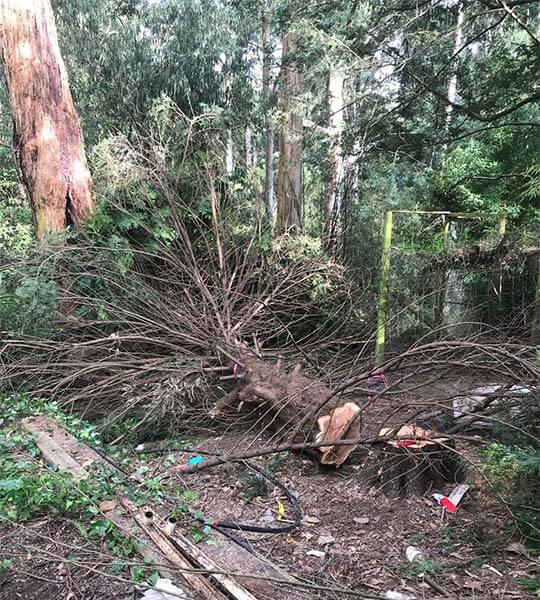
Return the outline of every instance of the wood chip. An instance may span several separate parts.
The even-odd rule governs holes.
[[[330,544],[333,544],[335,541],[335,537],[330,534],[321,534],[318,539],[318,544],[322,546]]]
[[[320,519],[319,519],[316,517],[307,515],[303,517],[303,521],[308,524],[316,524],[320,523]]]
[[[521,543],[517,542],[513,542],[505,547],[506,552],[512,553],[519,554],[526,556],[528,555],[526,547]]]

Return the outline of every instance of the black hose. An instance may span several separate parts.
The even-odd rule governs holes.
[[[255,552],[247,542],[234,536],[227,531],[214,523],[207,523],[202,517],[195,515],[195,511],[192,509],[188,509],[192,517],[203,524],[208,525],[214,530],[218,532],[249,552],[250,553],[256,556]],[[94,451],[113,467],[127,478],[131,478],[131,474],[121,466],[113,459],[99,449],[87,443],[85,444]],[[158,491],[157,494],[172,505],[180,506],[179,502],[163,493]],[[140,482],[146,485],[145,481]]]
[[[302,514],[298,501],[295,497],[283,483],[271,476],[248,460],[241,461],[249,468],[260,475],[280,489],[286,497],[293,511],[293,522],[286,525],[275,527],[267,527],[235,522],[225,521],[216,518],[210,525],[221,528],[254,533],[276,534],[281,533],[290,533],[300,526]],[[185,448],[165,449],[160,448],[156,449],[143,450],[142,453],[162,454],[170,452],[186,452],[204,455],[215,456],[222,456],[222,453],[197,449],[198,448]],[[201,522],[206,522],[201,518],[197,518]]]

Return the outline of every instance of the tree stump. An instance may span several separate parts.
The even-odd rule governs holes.
[[[380,449],[372,454],[371,459],[375,462],[372,466],[372,484],[380,488],[383,493],[393,498],[424,494],[432,489],[439,489],[446,483],[456,483],[463,480],[463,475],[461,462],[453,450],[453,442],[432,430],[426,430],[413,425],[405,425],[398,430],[387,428],[380,430],[379,436],[395,436],[401,439],[390,439],[382,443]]]

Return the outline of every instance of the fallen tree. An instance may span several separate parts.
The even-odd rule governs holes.
[[[153,227],[139,226],[153,244],[130,246],[126,268],[126,248],[111,248],[96,240],[76,240],[61,249],[44,247],[18,268],[55,284],[59,304],[72,310],[54,313],[52,333],[46,337],[6,335],[1,351],[2,365],[0,375],[3,391],[19,390],[53,399],[89,415],[104,417],[107,428],[128,415],[136,419],[135,428],[189,430],[219,426],[209,415],[232,424],[249,418],[251,430],[259,431],[265,447],[311,448],[323,464],[342,465],[362,439],[376,438],[381,427],[399,428],[437,407],[445,410],[445,399],[426,392],[433,381],[458,374],[534,386],[539,379],[530,347],[510,342],[444,341],[415,345],[388,360],[378,371],[373,366],[374,303],[368,292],[356,287],[346,269],[300,238],[280,238],[269,251],[262,251],[259,226],[240,237],[232,225],[237,207],[224,201],[215,176],[216,164],[188,165],[206,184],[199,194],[209,209],[201,215],[186,205],[166,164],[167,150],[146,142],[140,152],[125,142],[118,150],[122,161],[131,156],[133,177],[125,194],[150,180],[163,203],[158,207],[149,203]],[[154,221],[169,233],[163,240],[153,237]],[[384,375],[391,383],[376,390],[369,385]],[[116,213],[129,215],[129,205],[114,204]],[[202,119],[206,135],[212,136],[211,126]],[[186,138],[193,139],[192,124],[187,128]],[[384,416],[376,413],[383,404]]]
[[[310,416],[311,409],[323,398],[330,396],[330,389],[323,382],[304,376],[301,372],[301,363],[297,364],[292,371],[286,372],[281,358],[274,365],[257,358],[247,357],[241,364],[235,363],[234,368],[237,379],[237,386],[217,402],[209,413],[214,418],[231,409],[240,408],[244,403],[263,410],[262,421],[279,431],[279,437],[289,437],[291,429],[295,429],[295,439],[305,441],[314,438],[318,442],[337,439],[354,439],[358,437],[362,425],[360,404],[352,401],[343,402],[340,398],[334,397],[325,408],[324,413],[315,419]],[[339,465],[343,463],[356,446],[319,446],[321,463]]]

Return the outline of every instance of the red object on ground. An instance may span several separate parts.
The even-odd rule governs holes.
[[[439,503],[442,506],[447,510],[447,512],[453,513],[457,511],[457,508],[449,498],[445,497],[443,497]]]
[[[432,495],[435,498],[439,505],[443,507],[447,512],[451,513],[455,513],[457,510],[457,506],[447,497],[440,494],[436,493]]]
[[[417,442],[414,440],[398,440],[398,446],[407,448],[408,447],[412,446]]]

